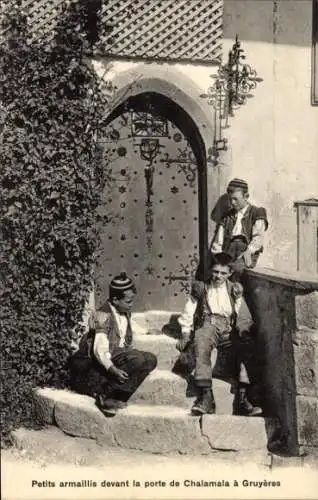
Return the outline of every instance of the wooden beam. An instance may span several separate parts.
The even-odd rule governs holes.
[[[207,175],[207,166],[206,159],[202,159],[198,165],[198,205],[199,223],[198,227],[199,231],[199,249],[201,274],[200,279],[207,280],[207,275],[209,259],[208,260],[209,253],[208,230],[208,198]]]

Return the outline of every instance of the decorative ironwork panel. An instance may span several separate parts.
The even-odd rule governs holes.
[[[132,126],[132,135],[135,137],[142,137],[146,136],[157,137],[168,137],[168,129],[166,120],[162,119],[161,117],[157,117],[149,113],[145,112],[137,112],[133,111],[131,114]]]
[[[220,60],[222,55],[222,40],[223,0],[103,0],[101,18],[101,38],[96,50],[100,53],[113,56],[148,59],[178,60],[201,61],[214,63]],[[28,15],[35,38],[50,37],[56,24],[61,11],[63,0],[22,0],[22,7]],[[2,5],[10,5],[11,0],[2,0]]]

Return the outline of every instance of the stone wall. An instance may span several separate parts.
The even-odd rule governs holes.
[[[268,415],[278,417],[282,426],[282,438],[290,452],[297,455],[303,451],[312,447],[318,447],[318,327],[318,281],[307,276],[297,273],[289,275],[262,268],[248,272],[248,285],[254,297],[254,314],[258,326],[260,346],[264,356],[264,365],[263,369],[265,390],[265,407]]]

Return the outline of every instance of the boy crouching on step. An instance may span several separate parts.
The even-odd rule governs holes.
[[[138,350],[133,347],[133,333],[131,325],[131,312],[136,293],[136,288],[132,281],[125,273],[121,273],[112,280],[109,286],[109,297],[104,306],[92,315],[89,332],[84,335],[80,342],[79,349],[73,356],[71,360],[71,388],[80,393],[89,395],[95,398],[96,406],[107,416],[114,416],[117,411],[127,406],[127,402],[151,371],[155,370],[157,363],[157,359],[152,353]]]
[[[231,257],[223,252],[214,255],[207,282],[197,281],[193,283],[191,294],[186,304],[184,312],[178,320],[182,331],[182,337],[177,344],[177,349],[182,353],[191,346],[194,352],[195,371],[194,376],[198,397],[192,408],[192,415],[212,414],[216,412],[216,407],[212,387],[212,372],[211,353],[214,348],[231,348],[234,352],[233,361],[235,365],[232,370],[237,380],[237,385],[234,403],[234,414],[253,416],[257,416],[262,413],[262,409],[251,404],[247,397],[247,389],[251,382],[249,377],[255,373],[252,363],[257,363],[253,353],[253,342],[247,342],[248,331],[252,324],[250,314],[242,318],[242,311],[249,312],[243,298],[243,286],[238,283],[232,283],[229,279],[231,275]]]

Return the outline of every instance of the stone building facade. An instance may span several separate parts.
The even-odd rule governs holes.
[[[138,308],[180,310],[198,259],[206,252],[214,227],[210,213],[219,196],[223,193],[230,178],[241,177],[249,181],[251,201],[267,208],[270,222],[265,248],[258,265],[281,271],[305,271],[311,274],[318,272],[317,204],[298,215],[295,202],[318,199],[318,109],[311,101],[311,87],[317,84],[311,79],[315,70],[312,45],[317,14],[316,0],[204,0],[200,2],[179,0],[107,0],[100,2],[90,1],[92,8],[100,3],[102,7],[100,39],[90,60],[100,77],[113,82],[117,88],[111,104],[112,116],[108,126],[109,140],[105,148],[112,151],[112,172],[108,173],[113,183],[113,193],[105,192],[106,210],[112,222],[104,227],[103,252],[96,281],[101,294],[105,293],[106,281],[119,271],[126,269],[136,280],[140,293]],[[255,70],[262,81],[249,93],[252,98],[235,110],[222,134],[227,140],[227,150],[220,151],[216,162],[212,154],[216,137],[219,133],[219,118],[209,100],[203,98],[213,86],[220,64],[225,64],[237,34],[246,57],[245,63]],[[32,24],[35,36],[49,36],[60,12],[62,0],[22,2]],[[151,159],[146,150],[151,143],[154,148]],[[302,245],[303,258],[298,255]]]
[[[228,140],[228,150],[220,152],[217,166],[207,156],[208,213],[210,213],[219,195],[223,193],[229,178],[243,177],[249,182],[252,201],[267,208],[270,221],[265,250],[258,264],[285,272],[297,270],[298,225],[295,201],[317,199],[318,187],[318,124],[317,107],[311,104],[313,14],[313,1],[279,0],[268,1],[224,0],[222,4],[222,58],[225,63],[237,33],[246,55],[246,62],[255,68],[262,81],[252,93],[253,97],[237,110],[223,134]],[[215,130],[214,109],[201,97],[213,83],[220,59],[219,39],[215,53],[195,61],[183,51],[184,60],[173,53],[174,42],[169,46],[172,52],[160,58],[160,51],[153,54],[144,50],[143,57],[114,54],[110,72],[106,71],[107,58],[99,57],[93,61],[98,73],[112,79],[121,92],[132,95],[144,92],[156,92],[178,102],[194,121],[204,139],[206,151],[212,149]],[[172,196],[174,205],[164,203],[156,213],[162,213],[161,222],[154,220],[154,231],[163,235],[162,245],[157,243],[157,250],[153,255],[143,256],[155,270],[153,276],[141,286],[149,291],[152,279],[159,280],[163,290],[162,298],[147,296],[147,303],[156,308],[166,308],[167,292],[170,296],[169,309],[178,309],[181,303],[180,290],[187,291],[181,280],[169,281],[162,275],[187,278],[182,269],[191,269],[191,260],[198,246],[198,235],[188,229],[198,216],[195,200],[188,201],[183,220],[181,216],[183,210],[182,195]],[[170,166],[179,165],[174,175],[161,173],[155,167],[154,188],[156,195],[162,198],[161,183],[167,196],[177,177],[178,188],[182,188],[183,171],[178,163],[178,144],[173,145],[168,153],[169,159],[175,161]],[[313,240],[305,249],[307,265],[300,270],[317,273],[317,207],[309,215],[311,226],[303,238]],[[169,229],[167,222],[172,217],[165,216],[164,207],[167,213],[175,212],[175,227],[179,227],[180,239],[175,235],[173,226]],[[183,250],[171,258],[168,242]],[[208,219],[209,239],[214,231],[214,223]],[[152,30],[153,41],[157,36],[158,23]],[[133,268],[138,280],[143,270]],[[215,2],[201,2],[211,8]],[[188,164],[188,173],[195,167]],[[193,11],[193,24],[197,20]],[[140,167],[144,161],[139,158]]]

